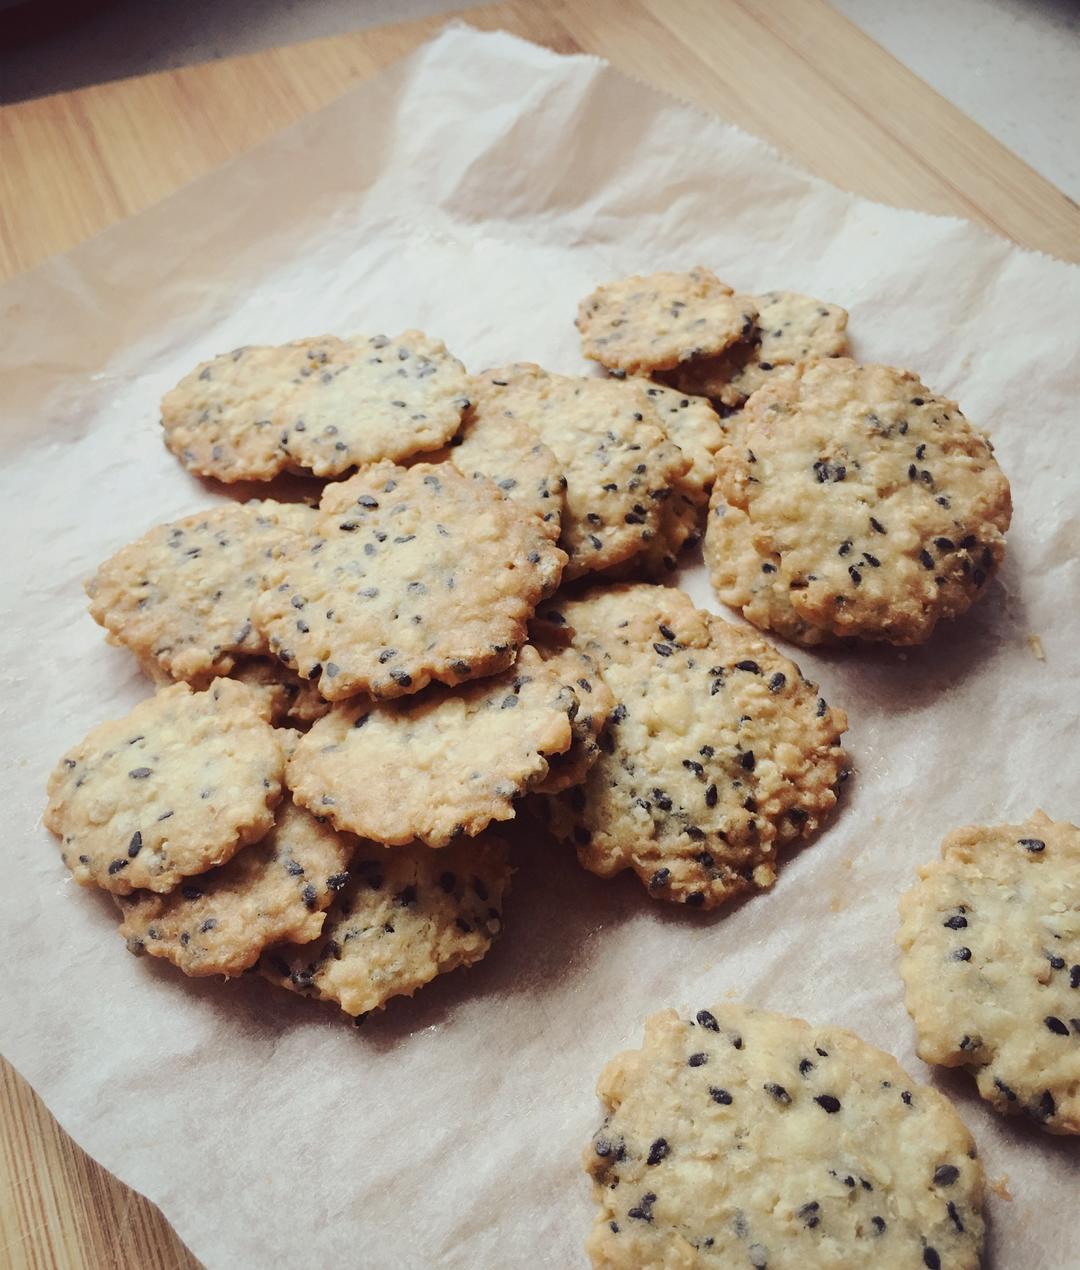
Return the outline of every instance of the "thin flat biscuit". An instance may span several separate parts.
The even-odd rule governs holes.
[[[315,940],[323,928],[324,911],[348,880],[347,867],[356,843],[286,799],[279,805],[273,829],[254,845],[245,848],[225,864],[184,883],[165,896],[137,891],[119,900],[123,917],[120,930],[131,952],[167,959],[189,976],[238,975],[254,964],[265,947],[285,941],[301,944]]]
[[[929,1063],[965,1067],[975,1076],[981,1096],[1002,1114],[1022,1114],[1051,1134],[1080,1134],[1080,827],[1036,813],[1023,824],[959,828],[944,840],[939,861],[920,867],[918,883],[901,897],[900,967],[906,988],[906,1004],[916,1026],[919,1056]]]
[[[791,607],[809,624],[838,635],[910,645],[927,641],[939,620],[960,616],[980,596],[1001,562],[1011,511],[1010,485],[995,461],[989,440],[970,426],[954,403],[933,395],[913,373],[836,358],[787,369],[749,399],[728,444],[719,452],[717,486],[724,500],[747,515],[753,548],[765,558],[779,557],[777,581],[786,587]]]
[[[813,359],[844,356],[848,350],[846,335],[848,315],[844,309],[815,298],[791,292],[775,291],[752,297],[758,308],[757,326],[749,338],[739,341],[719,356],[697,358],[661,375],[664,382],[687,393],[695,393],[713,400],[723,411],[738,410],[753,392],[766,384],[777,368]]]
[[[406,469],[383,463],[363,469],[348,481],[326,487],[312,535],[286,545],[271,564],[266,588],[253,607],[254,624],[266,634],[272,652],[305,679],[317,677],[321,694],[332,702],[362,693],[384,698],[416,693],[430,682],[457,683],[496,672],[511,664],[526,635],[526,625],[537,603],[557,586],[565,559],[536,518],[523,512],[486,479],[465,477],[452,465],[419,463]]]
[[[618,703],[610,717],[607,743],[582,785],[547,801],[549,826],[555,836],[576,846],[582,866],[604,877],[632,868],[653,897],[711,909],[746,891],[768,889],[776,879],[778,848],[813,834],[831,813],[848,768],[838,739],[847,726],[844,712],[829,708],[794,665],[758,637],[696,609],[684,594],[667,587],[639,585],[594,590],[557,606],[578,647],[593,656]]]
[[[697,357],[716,355],[752,331],[758,310],[750,297],[737,295],[705,267],[698,266],[685,273],[665,272],[624,278],[597,288],[580,303],[576,324],[581,335],[583,355],[611,370],[634,375],[668,369]]]
[[[978,1270],[982,1250],[985,1177],[970,1134],[950,1102],[934,1089],[914,1083],[893,1058],[848,1031],[729,1003],[698,1011],[693,1022],[668,1009],[646,1021],[643,1049],[618,1055],[605,1066],[597,1088],[607,1115],[583,1158],[599,1210],[587,1247],[593,1266],[613,1270],[725,1270],[734,1266],[774,1270],[864,1266],[882,1270]]]
[[[276,347],[249,345],[201,364],[166,395],[161,405],[165,442],[188,470],[223,481],[269,480],[287,470],[305,470],[322,477],[340,475],[355,466],[385,460],[397,461],[447,443],[457,430],[468,403],[469,380],[465,370],[441,342],[412,329],[398,336],[315,337]]]
[[[538,517],[553,540],[559,540],[566,485],[561,465],[549,447],[542,442],[533,430],[512,415],[489,409],[481,411],[471,409],[448,452],[449,459],[463,474],[484,476],[493,481],[505,496],[526,511]],[[470,393],[477,395],[475,387]]]
[[[251,608],[264,583],[266,565],[281,544],[316,518],[313,510],[303,505],[253,501],[245,504],[227,503],[157,527],[107,560],[87,584],[91,616],[109,632],[109,642],[127,646],[144,662],[154,661],[168,677],[196,683],[229,673],[238,657],[268,651],[265,640],[252,624]]]
[[[506,842],[490,834],[436,852],[417,844],[386,849],[366,842],[359,845],[346,885],[327,914],[324,928],[317,942],[300,946],[286,945],[264,952],[259,969],[268,980],[298,994],[338,1003],[347,1014],[357,1016],[382,1008],[391,997],[411,994],[437,976],[481,960],[502,928],[502,900],[509,889],[510,871]]]
[[[529,428],[554,452],[567,482],[559,545],[569,556],[564,576],[570,580],[620,563],[643,551],[663,527],[663,505],[689,467],[689,461],[669,439],[643,387],[597,378],[576,378],[550,374],[536,365],[522,363],[485,372],[475,380],[477,417],[512,417]]]
[[[281,798],[285,751],[282,737],[269,725],[267,704],[241,684],[219,678],[204,692],[193,693],[187,683],[174,684],[138,704],[126,717],[101,724],[64,756],[50,777],[44,823],[61,841],[61,853],[77,882],[123,895],[138,887],[165,893],[186,878],[225,863],[241,848],[262,838],[274,825],[273,809]]]
[[[337,827],[390,846],[417,840],[440,849],[460,835],[478,835],[489,823],[515,817],[514,799],[546,778],[550,756],[566,753],[574,739],[571,722],[578,710],[578,697],[557,668],[546,665],[535,650],[525,646],[512,669],[455,690],[433,688],[421,696],[393,702],[337,705],[301,738],[289,762],[286,780],[297,802],[317,814],[327,816]]]

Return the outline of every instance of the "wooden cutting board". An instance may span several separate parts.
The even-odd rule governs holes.
[[[467,20],[483,29],[503,28],[563,52],[596,52],[627,73],[722,116],[771,142],[802,165],[834,184],[894,205],[969,217],[1031,248],[1080,261],[1080,212],[1072,201],[892,58],[821,0],[548,0],[513,2],[466,11]],[[6,278],[149,205],[331,99],[432,36],[449,19],[440,17],[372,29],[341,37],[92,88],[0,109],[0,278]],[[188,1270],[197,1265],[153,1205],[112,1178],[74,1145],[12,1068],[0,1064],[0,1264],[19,1270]]]

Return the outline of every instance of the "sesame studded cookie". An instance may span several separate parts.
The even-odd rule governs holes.
[[[262,838],[274,824],[274,808],[281,798],[285,751],[282,737],[269,725],[267,703],[242,685],[222,678],[200,693],[181,683],[160,690],[121,719],[102,723],[63,757],[49,779],[44,823],[60,838],[62,857],[78,882],[125,895],[136,888],[167,892],[184,879],[224,863],[243,847]]]
[[[689,461],[668,437],[644,387],[598,378],[576,378],[551,374],[532,364],[518,364],[488,371],[476,379],[477,418],[514,418],[530,429],[553,451],[567,481],[559,546],[569,555],[564,577],[571,579],[621,563],[644,551],[664,527],[664,505],[689,467]]]
[[[1010,489],[987,439],[969,425],[955,404],[931,393],[913,373],[836,358],[787,369],[751,397],[718,457],[717,497],[745,514],[754,551],[778,569],[773,583],[785,590],[792,609],[810,625],[835,634],[909,645],[927,641],[939,620],[960,615],[978,598],[1001,562],[1011,511]],[[720,589],[720,599],[737,606],[745,598],[745,586]],[[747,618],[760,621],[760,610],[745,610]]]
[[[805,646],[834,643],[837,639],[832,633],[808,622],[792,605],[790,589],[780,572],[780,557],[775,553],[762,554],[755,546],[752,523],[745,512],[727,504],[718,485],[712,490],[704,538],[704,558],[714,590],[731,606],[738,609],[753,625]]]
[[[584,653],[571,647],[548,646],[538,648],[548,669],[558,673],[563,684],[572,690],[578,700],[578,709],[571,721],[572,743],[564,753],[550,756],[548,774],[533,787],[535,793],[555,794],[581,783],[600,753],[601,739],[609,717],[616,704],[615,699],[593,659]]]
[[[182,884],[166,895],[135,891],[119,901],[123,916],[120,931],[132,952],[167,959],[189,976],[238,975],[254,964],[265,947],[285,941],[301,944],[315,939],[323,928],[324,911],[348,880],[347,867],[356,839],[343,835],[286,799],[279,805],[274,828],[257,843],[240,851],[227,863]]]
[[[269,480],[286,470],[309,471],[320,477],[340,475],[355,466],[386,459],[395,461],[445,444],[457,431],[468,402],[469,379],[463,367],[440,342],[415,330],[396,336],[316,337],[276,347],[254,346],[237,349],[200,365],[165,396],[161,408],[166,444],[189,470],[224,481]]]
[[[159,525],[106,561],[87,584],[91,616],[108,631],[110,642],[126,645],[144,662],[153,661],[170,678],[204,682],[230,671],[239,655],[266,652],[266,642],[251,622],[251,608],[264,584],[266,565],[283,542],[312,524],[316,512],[303,505],[253,501],[245,504],[225,503],[175,522]]]
[[[265,952],[259,970],[273,983],[303,995],[337,1003],[350,1015],[358,1016],[383,1007],[392,996],[410,995],[437,976],[481,960],[502,928],[502,897],[509,891],[510,871],[506,843],[490,834],[435,852],[418,844],[387,849],[370,843],[360,843],[346,882],[328,913],[321,936],[313,943],[299,946],[287,944]]]
[[[603,589],[545,608],[542,618],[570,629],[574,646],[593,656],[618,704],[611,714],[601,753],[582,785],[546,801],[548,824],[557,838],[575,844],[582,866],[604,877],[631,867],[654,897],[710,909],[741,893],[770,887],[776,879],[778,849],[815,832],[831,812],[848,765],[838,739],[847,726],[844,712],[830,708],[792,663],[759,638],[694,608],[687,595],[675,589],[641,584]]]
[[[559,541],[566,484],[561,465],[549,447],[543,443],[532,429],[512,415],[490,408],[469,411],[458,435],[451,444],[448,457],[465,476],[481,475],[491,479],[508,499],[540,519],[552,540]],[[484,390],[481,380],[470,394],[477,397]]]
[[[334,701],[364,692],[382,698],[415,693],[433,680],[454,684],[499,671],[513,662],[536,603],[556,588],[566,556],[551,541],[542,523],[505,498],[489,479],[465,477],[453,465],[419,463],[405,469],[386,463],[364,468],[347,481],[327,486],[311,534],[289,542],[270,564],[266,588],[253,607],[254,624],[266,635],[272,652],[305,679],[317,678],[321,695]]]
[[[574,738],[572,721],[579,709],[579,698],[562,667],[545,664],[533,648],[525,646],[512,669],[452,691],[435,687],[422,695],[393,702],[338,704],[301,738],[288,765],[286,780],[298,804],[329,818],[336,827],[391,846],[418,839],[431,847],[443,847],[458,835],[476,835],[490,823],[515,817],[514,799],[546,778],[551,756],[567,753]]]
[[[757,310],[751,297],[736,295],[708,269],[698,266],[685,273],[661,272],[646,276],[632,276],[599,287],[581,302],[576,320],[584,355],[613,371],[636,374],[669,369],[696,357],[715,356],[753,331]]]
[[[844,309],[817,299],[791,292],[778,291],[751,297],[758,310],[757,324],[753,333],[716,357],[696,358],[662,375],[666,383],[685,392],[710,398],[726,411],[739,409],[751,394],[766,383],[776,368],[814,359],[844,356],[847,351],[846,331],[848,315]]]
[[[975,1076],[980,1094],[1000,1113],[1023,1114],[1051,1134],[1080,1134],[1080,827],[1035,813],[1025,824],[959,828],[944,839],[940,860],[920,868],[918,883],[901,897],[899,942],[907,1006],[916,1026],[919,1056],[929,1063],[965,1067]]]
[[[614,1057],[601,1074],[597,1090],[608,1114],[584,1156],[600,1211],[586,1247],[594,1266],[613,1270],[697,1270],[754,1267],[760,1270],[871,1266],[878,1270],[977,1270],[983,1239],[984,1174],[972,1138],[949,1101],[935,1090],[914,1083],[891,1056],[868,1045],[853,1033],[739,1005],[724,1005],[698,1011],[693,1021],[667,1010],[647,1020],[643,1048]]]

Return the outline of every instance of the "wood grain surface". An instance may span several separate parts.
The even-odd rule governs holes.
[[[844,188],[896,205],[969,217],[1031,248],[1080,261],[1080,211],[1067,197],[897,62],[823,0],[551,0],[542,4],[518,1],[465,11],[468,21],[483,29],[502,28],[561,51],[598,53],[627,73],[726,118],[774,144],[810,171]],[[436,17],[87,89],[0,109],[0,278],[6,278],[150,205],[329,100],[429,39],[449,18]],[[190,1270],[197,1265],[155,1207],[100,1168],[66,1136],[22,1079],[0,1062],[0,1265],[18,1270]]]

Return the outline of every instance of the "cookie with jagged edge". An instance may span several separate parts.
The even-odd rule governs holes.
[[[718,485],[711,493],[702,554],[715,592],[759,629],[768,630],[803,646],[837,643],[837,636],[810,623],[797,612],[791,603],[790,592],[780,573],[780,557],[775,553],[763,554],[755,547],[752,526],[746,513],[727,504]]]
[[[965,827],[947,835],[939,860],[919,868],[919,881],[901,897],[899,941],[907,1007],[917,1030],[919,1057],[930,1063],[964,1067],[974,1075],[981,1095],[1001,1114],[1022,1114],[1052,1134],[1080,1134],[1080,827],[1036,813],[1022,824]]]
[[[672,588],[641,584],[599,589],[543,607],[540,619],[571,631],[573,645],[593,656],[618,704],[610,717],[602,752],[582,785],[539,803],[555,836],[575,845],[582,866],[604,877],[632,868],[652,897],[710,909],[746,891],[768,889],[776,879],[778,849],[813,834],[831,813],[849,766],[838,739],[847,726],[843,711],[831,709],[793,664],[757,636],[695,608],[687,595]]]
[[[286,749],[281,735],[270,726],[268,704],[244,685],[219,678],[204,692],[193,692],[185,682],[161,689],[122,718],[100,724],[62,758],[50,777],[44,823],[60,840],[63,859],[77,881],[123,895],[138,887],[161,893],[232,858],[242,848],[261,839],[274,825],[274,809],[281,798]]]
[[[251,609],[264,583],[266,566],[282,543],[310,526],[316,512],[303,505],[266,501],[226,503],[154,528],[104,562],[86,585],[92,617],[107,630],[109,642],[126,646],[144,663],[155,662],[168,677],[206,684],[215,676],[228,674],[239,657],[268,651],[266,641],[252,624]]]
[[[556,794],[581,783],[600,753],[601,741],[609,717],[616,704],[615,699],[593,659],[586,654],[569,646],[540,643],[538,649],[548,668],[558,673],[577,698],[578,708],[571,722],[572,738],[571,745],[564,753],[550,756],[548,774],[532,788],[538,794]]]
[[[807,624],[835,634],[904,645],[925,642],[940,620],[962,615],[983,592],[1001,562],[1011,511],[1010,487],[985,436],[970,426],[954,403],[934,395],[912,372],[836,358],[788,368],[750,398],[718,459],[717,495],[746,515],[754,551],[778,567],[774,583],[785,588],[790,605]],[[742,593],[738,587],[718,592],[722,601],[736,603]]]
[[[167,959],[189,976],[238,975],[254,964],[265,947],[287,941],[300,945],[316,939],[323,927],[324,911],[348,880],[347,867],[357,841],[285,799],[278,807],[274,827],[257,843],[242,850],[226,863],[182,884],[164,896],[140,890],[118,899],[122,915],[120,930],[131,952]]]
[[[753,331],[757,310],[751,297],[739,295],[707,269],[699,265],[686,272],[660,272],[645,276],[634,275],[600,286],[580,303],[575,324],[581,334],[583,355],[613,371],[638,374],[669,369],[694,358],[717,355]]]
[[[539,518],[552,540],[559,541],[566,486],[561,465],[552,450],[521,420],[493,409],[477,410],[473,407],[467,414],[461,430],[451,443],[446,455],[466,476],[479,475],[491,479],[506,497]],[[479,391],[473,386],[469,394],[475,398]]]
[[[646,1021],[643,1047],[611,1059],[600,1076],[598,1091],[607,1115],[583,1158],[599,1211],[586,1247],[593,1265],[611,1270],[711,1270],[873,1266],[877,1270],[978,1270],[983,1242],[985,1175],[970,1134],[950,1102],[934,1089],[915,1083],[893,1058],[846,1030],[728,1003],[699,1010],[691,1021],[667,1009]]]
[[[469,402],[469,380],[463,366],[438,340],[412,329],[398,336],[314,337],[279,346],[247,346],[202,363],[162,399],[164,441],[188,470],[226,482],[272,479],[286,470],[308,471],[322,477],[339,475],[356,466],[383,460],[397,461],[446,444],[457,431]]]
[[[356,1017],[383,1007],[392,996],[409,996],[439,975],[481,960],[502,928],[502,903],[509,889],[511,871],[506,842],[491,833],[435,851],[419,843],[389,848],[366,842],[359,843],[347,880],[329,910],[320,936],[312,944],[279,946],[265,951],[259,963],[260,972],[273,983],[299,994],[339,1004],[345,1012]]]
[[[659,376],[662,381],[674,388],[711,399],[723,412],[738,410],[753,392],[765,385],[776,368],[819,358],[844,356],[848,350],[846,334],[848,315],[844,309],[812,297],[785,291],[775,291],[752,297],[758,309],[757,324],[749,337],[736,343],[719,356],[697,358]]]
[[[382,698],[414,694],[432,681],[454,684],[495,673],[513,663],[536,604],[557,587],[566,558],[540,521],[503,496],[490,480],[463,476],[452,464],[418,463],[405,469],[385,462],[364,468],[349,480],[326,487],[311,534],[287,543],[270,564],[264,590],[253,606],[254,623],[267,637],[271,651],[304,679],[317,678],[320,693],[332,702],[363,693]]]
[[[443,848],[456,837],[476,835],[493,822],[515,817],[515,799],[547,778],[551,757],[568,753],[574,739],[573,720],[579,710],[579,698],[562,666],[546,664],[528,644],[510,670],[452,690],[435,687],[420,695],[392,702],[338,703],[301,738],[288,764],[286,780],[297,802],[317,814],[327,816],[336,827],[390,846],[419,840],[431,847]]]
[[[521,363],[484,372],[474,380],[477,418],[514,419],[535,433],[556,456],[566,481],[559,545],[569,555],[564,577],[570,579],[620,564],[645,551],[665,527],[664,504],[677,491],[679,479],[689,470],[689,461],[669,438],[645,388],[614,380],[569,377],[550,373],[533,364]]]

